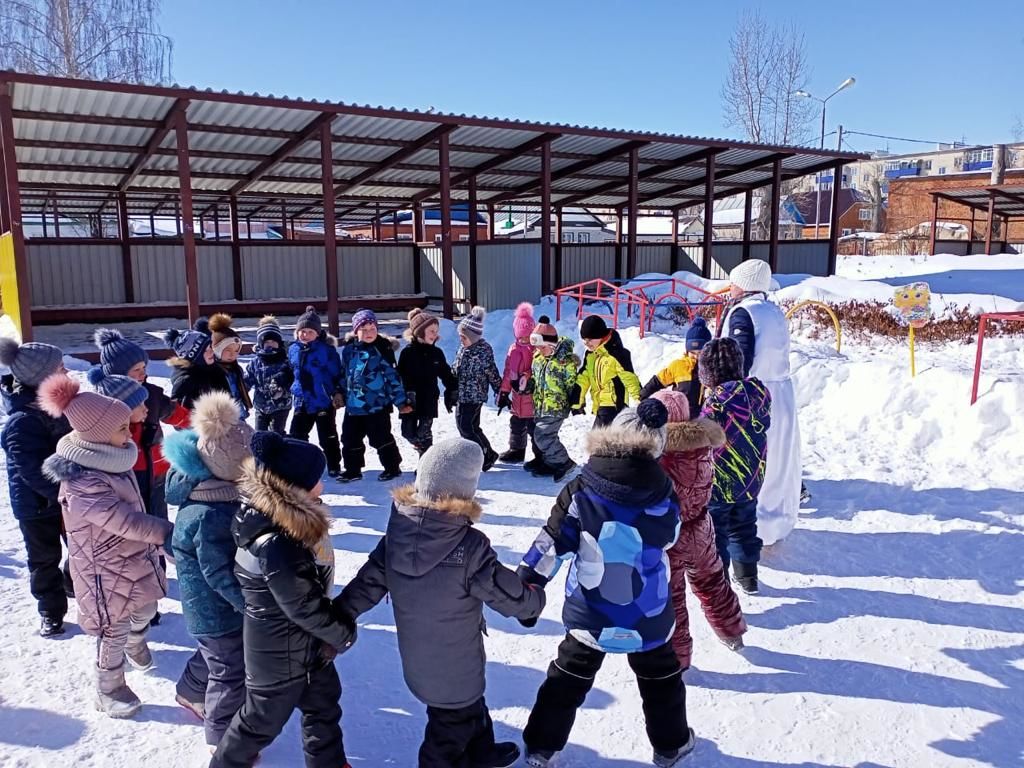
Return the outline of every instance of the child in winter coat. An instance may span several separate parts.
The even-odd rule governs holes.
[[[377,317],[370,309],[360,309],[352,317],[352,335],[346,341],[341,353],[341,359],[344,376],[345,412],[342,424],[342,452],[345,470],[340,479],[343,483],[361,479],[365,453],[364,440],[376,449],[384,469],[377,478],[384,483],[401,476],[401,455],[391,431],[391,406],[397,406],[402,414],[412,413],[412,408],[408,405],[405,392],[396,370],[394,353],[397,343],[378,333]]]
[[[627,404],[629,400],[638,400],[640,396],[639,380],[633,370],[631,355],[623,345],[617,331],[608,328],[604,320],[596,316],[587,316],[581,324],[580,333],[587,350],[577,381],[579,392],[574,401],[573,413],[582,414],[587,393],[590,392],[595,419],[594,427],[607,426]]]
[[[544,768],[567,743],[576,713],[592,686],[607,653],[625,653],[637,679],[648,735],[654,749],[654,763],[661,768],[677,765],[694,747],[695,737],[687,722],[682,668],[671,645],[675,616],[669,594],[669,570],[664,554],[676,541],[679,529],[679,504],[670,480],[657,462],[666,444],[668,414],[662,402],[650,399],[620,413],[609,427],[594,430],[587,436],[590,458],[579,476],[570,481],[558,496],[548,521],[523,560],[518,573],[526,582],[544,585],[553,578],[562,559],[571,559],[562,618],[568,632],[543,682],[523,733],[529,767]]]
[[[168,365],[173,369],[171,377],[171,399],[190,411],[193,409],[194,402],[202,395],[213,391],[222,391],[230,393],[231,389],[226,375],[222,368],[216,364],[210,336],[202,330],[186,330],[168,329],[163,336],[165,342],[176,354],[168,360]]]
[[[493,727],[484,698],[486,661],[483,638],[483,604],[505,616],[535,621],[544,607],[544,591],[527,585],[500,563],[486,536],[473,526],[481,517],[481,507],[474,499],[484,457],[478,445],[461,437],[441,441],[424,454],[418,468],[415,486],[397,488],[387,531],[363,567],[335,601],[340,612],[356,618],[391,594],[405,681],[414,695],[428,707],[425,738],[419,752],[419,765],[441,768],[512,766],[520,751],[512,742],[496,743]]]
[[[400,417],[402,435],[422,456],[433,443],[432,424],[438,416],[439,380],[445,387],[444,398],[446,409],[450,414],[457,401],[458,383],[441,349],[436,346],[439,335],[439,319],[425,310],[414,308],[408,314],[409,328],[405,334],[409,343],[402,351],[398,361],[398,369],[412,412]]]
[[[713,491],[708,510],[714,522],[719,555],[726,570],[732,560],[735,580],[746,593],[757,593],[757,568],[763,541],[757,536],[757,500],[765,475],[767,448],[766,434],[771,422],[771,396],[766,386],[757,378],[744,378],[743,354],[738,344],[730,338],[711,341],[700,354],[700,377],[707,393],[701,416],[717,422],[725,432],[726,444],[715,449]]]
[[[260,320],[256,335],[256,344],[254,358],[247,368],[244,379],[244,386],[253,390],[253,399],[256,412],[256,429],[260,431],[269,430],[284,435],[288,414],[292,407],[293,397],[290,389],[294,381],[294,373],[289,363],[277,317],[268,314]]]
[[[539,454],[532,462],[528,462],[524,467],[537,476],[553,476],[555,482],[559,482],[576,467],[559,437],[561,426],[569,413],[571,394],[576,384],[579,359],[574,353],[574,345],[571,339],[560,337],[547,316],[542,315],[530,338],[535,351],[532,370],[534,386],[533,399],[536,417],[534,438]]]
[[[166,452],[171,465],[167,479],[168,500],[178,507],[172,541],[183,616],[189,633],[197,640],[198,648],[187,663],[177,684],[176,701],[204,720],[206,743],[215,748],[245,699],[245,671],[243,649],[244,600],[234,569],[236,546],[231,533],[231,522],[241,507],[238,485],[244,460],[251,456],[250,445],[253,430],[241,417],[239,406],[226,392],[203,395],[196,403],[192,429],[175,433],[166,440]]]
[[[329,511],[319,500],[325,463],[324,454],[313,445],[269,432],[256,432],[251,440],[252,458],[244,462],[240,490],[244,501],[231,526],[237,548],[235,568],[244,599],[243,638],[246,676],[246,699],[221,739],[210,765],[214,768],[250,768],[258,754],[279,735],[296,707],[302,712],[302,735],[306,766],[347,766],[340,724],[340,682],[333,658],[349,648],[355,639],[355,626],[332,607],[329,594],[333,580],[334,555],[329,535]]]
[[[44,461],[55,452],[59,440],[71,430],[66,418],[51,416],[38,406],[38,386],[50,375],[64,371],[62,350],[54,346],[35,342],[20,345],[11,338],[0,338],[0,362],[11,371],[0,379],[0,390],[7,419],[0,437],[0,443],[6,455],[10,506],[21,532],[27,555],[30,590],[41,619],[39,633],[43,638],[64,634],[64,619],[73,590],[68,561],[62,566],[64,531],[58,498],[59,484],[46,476],[42,469]]]
[[[124,376],[137,382],[144,387],[147,397],[145,402],[146,414],[142,420],[132,420],[132,438],[139,449],[139,458],[133,469],[148,513],[164,519],[168,518],[167,504],[165,498],[165,476],[169,465],[162,455],[163,432],[162,423],[178,429],[187,428],[191,417],[189,409],[177,403],[165,394],[161,387],[147,381],[148,354],[141,346],[126,338],[117,329],[97,329],[94,340],[99,350],[100,368],[105,378],[93,385],[100,393],[123,400],[117,393],[126,390],[118,381],[104,383],[107,377]]]
[[[530,336],[535,325],[532,313],[532,305],[524,302],[518,305],[513,318],[514,341],[508,350],[497,404],[499,413],[505,408],[511,409],[509,449],[498,457],[504,463],[524,463],[528,436],[533,444],[534,461],[540,456],[534,437],[535,421],[532,372],[533,349],[530,343]]]
[[[336,340],[324,331],[320,318],[312,306],[307,306],[305,313],[299,317],[295,332],[295,340],[289,347],[288,358],[294,377],[291,389],[294,405],[289,435],[300,440],[308,440],[310,432],[315,424],[320,447],[326,456],[328,473],[333,479],[341,475],[341,449],[337,430],[336,410],[344,404],[343,388],[344,382],[342,366],[336,347]]]
[[[741,650],[746,626],[738,600],[730,585],[717,551],[714,525],[707,511],[713,480],[713,449],[721,448],[725,442],[725,433],[719,425],[705,418],[691,420],[687,394],[663,389],[652,396],[664,404],[669,418],[666,448],[658,463],[671,479],[680,502],[681,526],[679,538],[669,551],[671,596],[676,618],[672,644],[684,670],[690,668],[693,645],[686,602],[686,581],[700,602],[707,620],[723,644],[734,650]]]
[[[698,364],[700,351],[711,339],[711,334],[703,318],[695,316],[686,334],[686,354],[681,358],[674,360],[649,380],[640,392],[640,399],[646,399],[655,393],[670,387],[687,395],[690,413],[700,413],[702,386],[699,379]]]
[[[483,471],[488,471],[498,459],[498,454],[492,448],[480,425],[482,407],[488,396],[488,387],[492,388],[497,398],[501,385],[501,377],[497,368],[492,347],[483,338],[486,310],[476,305],[457,327],[461,345],[452,369],[458,381],[458,403],[456,413],[456,423],[460,436],[478,444],[484,452]]]
[[[252,406],[252,402],[245,383],[245,373],[238,361],[242,346],[242,341],[238,333],[231,326],[234,318],[224,313],[216,313],[209,318],[208,326],[211,336],[211,344],[217,363],[224,372],[233,398],[239,404],[243,419],[247,419]]]
[[[166,596],[166,579],[158,563],[160,553],[170,554],[171,523],[147,514],[132,470],[139,452],[130,435],[130,409],[122,402],[91,392],[80,393],[78,381],[58,373],[44,381],[39,392],[40,404],[52,417],[66,416],[74,430],[59,441],[55,454],[45,461],[44,470],[51,479],[60,482],[60,498],[67,532],[79,623],[85,633],[99,637],[96,662],[97,689],[95,708],[115,718],[132,717],[142,704],[125,682],[125,659],[136,669],[147,670],[154,665],[145,635],[160,598]]]

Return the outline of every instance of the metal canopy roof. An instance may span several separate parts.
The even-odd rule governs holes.
[[[550,143],[552,206],[627,206],[629,197],[631,151],[637,151],[638,208],[679,209],[703,204],[709,181],[717,199],[773,183],[773,162],[780,161],[783,181],[862,159],[865,155],[703,138],[518,121],[186,89],[62,79],[0,71],[0,80],[11,88],[18,176],[26,213],[57,201],[60,212],[87,211],[94,214],[115,203],[118,190],[126,192],[130,215],[173,214],[178,194],[177,150],[171,121],[183,109],[187,125],[195,214],[228,216],[228,199],[236,197],[240,217],[305,219],[323,219],[319,134],[323,120],[330,122],[337,224],[363,223],[412,203],[436,206],[440,201],[441,167],[438,148],[442,135],[449,141],[451,200],[468,200],[470,181],[475,178],[478,204],[540,204],[543,144]],[[707,179],[708,158],[713,158],[714,179]]]
[[[1024,185],[1008,185],[965,188],[932,192],[933,197],[964,205],[977,210],[987,212],[991,201],[994,215],[1012,218],[1024,217]]]

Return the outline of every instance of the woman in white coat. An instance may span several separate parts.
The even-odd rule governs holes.
[[[773,282],[770,266],[762,260],[750,260],[740,264],[730,272],[732,306],[724,320],[722,334],[737,341],[744,354],[746,375],[758,378],[766,385],[772,397],[771,422],[767,435],[767,451],[765,480],[758,498],[758,534],[765,545],[779,541],[789,534],[796,524],[801,497],[802,475],[801,445],[795,395],[790,368],[790,338],[787,321],[782,310],[766,298]]]

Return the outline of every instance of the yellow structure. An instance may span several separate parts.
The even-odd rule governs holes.
[[[830,317],[833,323],[836,334],[836,349],[837,353],[841,351],[841,328],[839,319],[831,307],[823,302],[811,300],[807,300],[799,303],[790,308],[786,313],[786,318],[789,319],[798,311],[809,306],[815,306],[824,309]]]
[[[10,232],[0,235],[0,312],[9,316],[18,332],[19,338],[23,336],[18,288],[18,279],[14,251],[13,236]]]

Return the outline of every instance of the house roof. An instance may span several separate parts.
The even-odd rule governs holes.
[[[831,218],[832,190],[822,190],[820,194],[816,191],[797,193],[789,196],[783,204],[784,211],[789,213],[796,223],[806,226],[813,226],[817,223],[824,224],[829,224]],[[868,198],[856,189],[845,187],[839,190],[839,203],[840,217],[844,214],[855,204],[868,202]],[[816,203],[820,218],[815,215]]]
[[[991,201],[994,215],[1015,218],[1024,217],[1024,185],[998,185],[957,189],[947,189],[931,192],[932,197],[958,203],[987,213]]]

